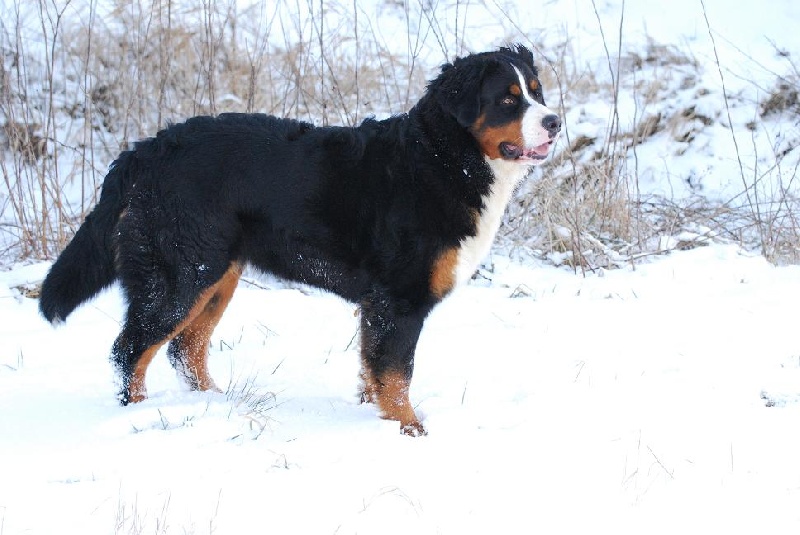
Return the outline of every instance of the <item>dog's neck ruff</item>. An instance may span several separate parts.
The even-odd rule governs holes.
[[[530,173],[531,167],[522,165],[517,162],[500,159],[491,159],[487,157],[486,161],[492,171],[494,178],[489,193],[482,197],[483,207],[476,223],[476,234],[462,240],[456,270],[456,280],[459,285],[469,281],[480,264],[488,254],[501,223],[504,212],[517,186]]]

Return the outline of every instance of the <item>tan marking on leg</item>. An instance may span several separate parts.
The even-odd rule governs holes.
[[[430,289],[434,296],[441,300],[446,295],[454,288],[456,281],[456,269],[458,262],[459,252],[457,248],[451,248],[442,252],[434,262],[431,272],[430,281]]]
[[[184,371],[188,374],[187,378],[191,385],[201,391],[212,390],[219,390],[216,386],[208,371],[208,348],[211,335],[220,320],[236,289],[241,272],[241,267],[235,263],[216,284],[209,289],[212,292],[204,307],[194,320],[181,331],[181,347],[186,360],[182,363]]]
[[[398,421],[404,434],[418,436],[426,434],[423,426],[417,417],[409,400],[409,382],[400,372],[390,372],[385,374],[376,382],[377,390],[377,402],[383,418]]]
[[[147,399],[147,394],[145,380],[146,369],[154,357],[158,350],[164,342],[150,347],[142,354],[137,363],[128,385],[128,403],[137,403]]]
[[[361,382],[361,403],[377,403],[378,393],[378,387],[376,382],[367,368],[362,359],[362,366],[359,375]]]
[[[146,369],[160,348],[196,321],[205,311],[210,301],[222,287],[225,295],[229,290],[230,294],[227,299],[229,301],[241,273],[241,266],[235,262],[218,282],[205,290],[200,294],[189,312],[173,331],[162,340],[146,349],[139,358],[128,384],[128,403],[137,403],[143,401],[147,396],[145,381]],[[212,382],[210,388],[214,387],[213,382],[208,375],[206,364],[205,350],[201,361],[205,376],[204,380]]]

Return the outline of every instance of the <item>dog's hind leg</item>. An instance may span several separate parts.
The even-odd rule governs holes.
[[[136,291],[128,291],[129,301],[125,323],[112,348],[112,360],[118,371],[121,385],[119,397],[123,405],[139,402],[146,398],[145,376],[148,365],[162,346],[179,335],[201,318],[210,318],[213,311],[219,309],[219,316],[224,308],[209,303],[213,301],[227,305],[239,274],[238,267],[229,269],[223,276],[209,286],[198,285],[196,280],[179,282],[166,276],[151,274],[146,288],[140,288]],[[210,389],[213,385],[208,376],[203,355],[202,368],[198,376]],[[194,335],[195,330],[189,330],[188,339],[200,341],[201,336]],[[209,323],[209,334],[213,327],[212,322],[200,320],[199,325]],[[193,367],[196,373],[200,367],[196,362]],[[203,329],[196,329],[201,334]],[[223,285],[227,290],[221,291]]]
[[[129,304],[127,316],[121,332],[112,346],[112,361],[116,368],[120,384],[119,400],[124,405],[143,401],[147,396],[145,381],[145,375],[148,366],[162,345],[168,341],[173,336],[177,326],[168,321],[164,321],[164,316],[169,316],[170,312],[164,312],[162,316],[143,311],[139,306]]]
[[[170,342],[168,348],[168,356],[171,363],[176,370],[186,381],[192,390],[218,390],[208,371],[207,360],[210,336],[221,318],[235,291],[243,268],[237,263],[233,263],[228,270],[218,282],[204,292],[208,296],[202,309]]]

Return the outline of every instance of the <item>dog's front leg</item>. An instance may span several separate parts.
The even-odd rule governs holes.
[[[380,410],[383,418],[399,421],[403,434],[414,436],[424,435],[425,431],[410,402],[409,391],[414,365],[414,356],[417,342],[426,316],[429,311],[429,307],[415,307],[376,292],[362,301],[361,314],[361,333],[362,375],[364,391],[363,400],[376,403]]]

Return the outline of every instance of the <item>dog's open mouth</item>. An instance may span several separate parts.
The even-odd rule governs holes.
[[[543,160],[548,156],[550,147],[555,140],[551,140],[532,148],[525,148],[509,142],[502,142],[500,145],[500,153],[505,159],[523,161],[538,161]]]

